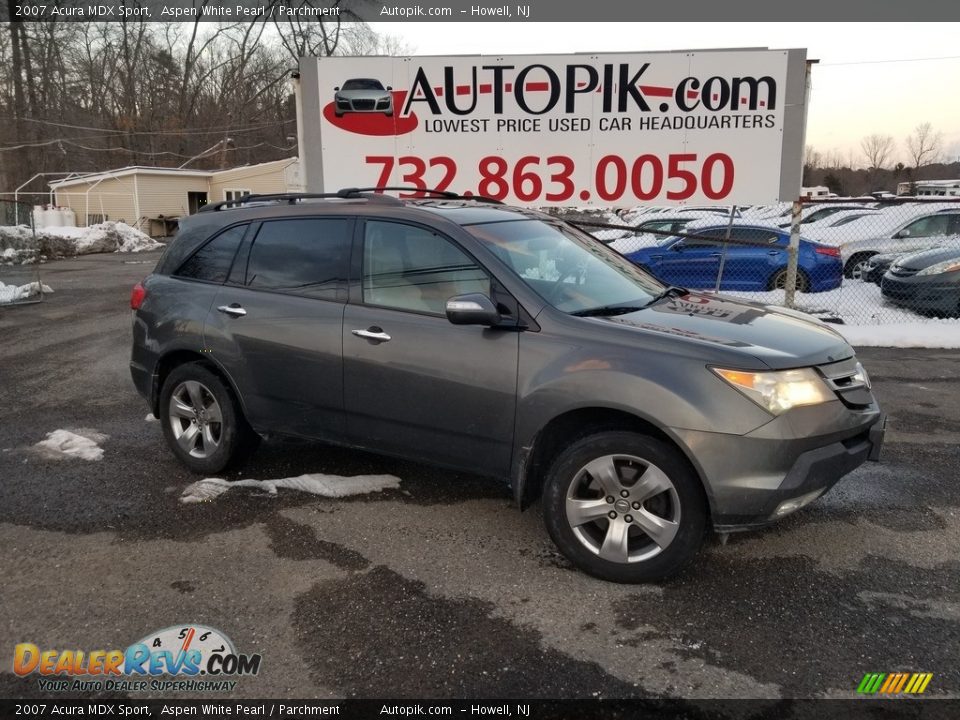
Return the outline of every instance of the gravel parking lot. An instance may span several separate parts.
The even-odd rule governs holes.
[[[890,419],[883,462],[860,468],[825,497],[768,531],[733,536],[725,546],[713,539],[691,569],[667,584],[633,587],[603,583],[572,569],[548,540],[537,509],[518,514],[506,488],[480,478],[356,452],[302,443],[267,443],[237,477],[267,479],[319,472],[347,475],[390,473],[402,479],[400,489],[334,500],[282,489],[276,497],[239,489],[206,504],[180,504],[183,487],[196,480],[175,461],[129,378],[129,291],[157,259],[152,254],[87,256],[44,265],[43,278],[56,292],[38,305],[0,309],[0,641],[0,697],[39,696],[35,678],[17,678],[8,663],[16,642],[32,642],[46,648],[123,648],[155,629],[194,621],[221,629],[241,651],[264,656],[260,675],[240,680],[235,697],[852,697],[865,672],[921,671],[935,673],[927,695],[960,695],[960,442],[960,351],[864,349],[860,354]],[[89,428],[107,435],[100,461],[46,459],[29,449],[53,430]]]

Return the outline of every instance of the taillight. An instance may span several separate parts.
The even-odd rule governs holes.
[[[838,247],[830,246],[816,246],[814,251],[818,254],[825,255],[833,257],[840,257],[840,252]]]
[[[131,309],[136,310],[140,309],[141,306],[147,295],[147,292],[142,283],[138,282],[134,287],[131,293],[130,304]]]

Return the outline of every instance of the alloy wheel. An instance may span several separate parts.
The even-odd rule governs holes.
[[[645,561],[659,554],[671,544],[680,526],[681,511],[679,498],[673,482],[659,467],[639,457],[619,454],[602,456],[591,461],[578,471],[569,486],[566,497],[566,518],[576,538],[591,552],[608,561],[618,563],[632,563]]]
[[[183,451],[196,458],[204,459],[209,457],[219,448],[222,438],[223,424],[221,407],[212,392],[202,383],[190,380],[182,382],[176,386],[170,397],[168,416],[175,440]]]

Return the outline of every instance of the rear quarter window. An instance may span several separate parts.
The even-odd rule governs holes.
[[[241,241],[247,229],[246,224],[230,228],[222,232],[203,245],[186,260],[174,274],[175,276],[217,283],[222,283],[226,281]]]

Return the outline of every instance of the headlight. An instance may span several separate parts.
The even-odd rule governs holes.
[[[919,271],[916,275],[929,275],[940,274],[949,272],[960,271],[960,259],[953,259],[932,265]]]
[[[794,407],[817,404],[832,400],[836,397],[816,372],[811,368],[772,372],[753,372],[712,368],[722,379],[772,414],[779,415]]]

